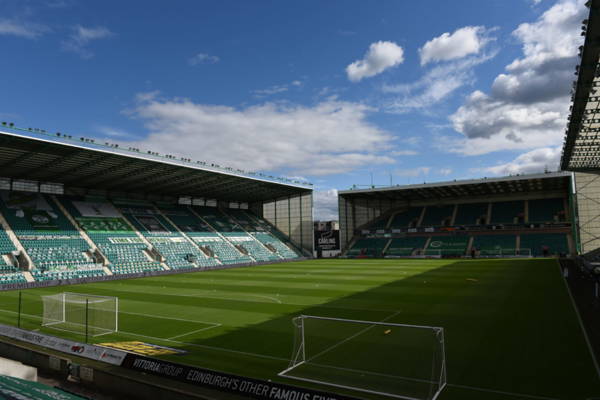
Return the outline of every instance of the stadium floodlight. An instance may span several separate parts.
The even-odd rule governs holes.
[[[79,293],[64,292],[58,294],[42,296],[43,308],[42,326],[64,331],[71,332],[93,337],[113,333],[118,331],[118,298],[111,296],[102,296]]]
[[[446,368],[444,344],[444,330],[440,327],[409,325],[384,322],[364,321],[303,315],[293,318],[295,333],[294,351],[288,368],[278,374],[283,377],[378,395],[383,395],[406,400],[435,400],[446,385]]]

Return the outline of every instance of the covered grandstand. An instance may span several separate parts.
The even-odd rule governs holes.
[[[57,283],[85,279],[110,279],[121,276],[140,276],[170,271],[186,271],[298,259],[311,254],[313,249],[312,208],[312,189],[309,184],[171,156],[164,156],[152,151],[143,152],[136,148],[120,149],[117,145],[36,130],[20,130],[6,124],[0,133],[0,285],[5,288]]]
[[[350,257],[467,256],[540,256],[576,254],[580,248],[573,174],[569,172],[549,172],[549,173],[389,187],[340,191],[339,198],[341,242],[346,250],[345,255]]]

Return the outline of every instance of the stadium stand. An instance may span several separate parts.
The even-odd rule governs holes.
[[[242,253],[248,255],[258,262],[281,260],[281,257],[266,247],[252,236],[237,222],[222,211],[217,208],[211,207],[193,207],[192,209],[200,215],[203,219],[220,233],[225,239],[229,241]],[[254,227],[253,223],[244,218],[249,227]]]
[[[265,221],[261,220],[257,217],[252,215],[247,211],[239,209],[230,209],[226,211],[243,229],[270,250],[285,259],[289,259],[298,258],[299,256],[292,246],[290,242],[282,240],[283,234],[276,232],[275,228],[271,226]]]
[[[489,203],[474,203],[470,204],[459,204],[457,210],[454,225],[482,225],[487,223],[487,216]]]
[[[469,238],[468,236],[436,236],[431,238],[424,252],[425,255],[455,256],[461,256],[466,254]]]
[[[502,256],[517,255],[516,235],[500,234],[496,235],[476,235],[473,240],[472,249],[474,249],[478,252],[480,256]]]
[[[90,247],[60,209],[52,204],[53,200],[48,196],[43,194],[19,192],[0,192],[0,210],[32,261],[35,267],[31,272],[33,277],[39,281],[92,276],[99,276],[104,274],[102,266],[94,261],[91,256]]]
[[[418,237],[411,237],[397,238],[393,238],[385,253],[386,256],[409,256],[413,255],[418,250],[422,250],[426,243],[427,237],[422,236]]]
[[[533,233],[529,234],[520,234],[520,249],[530,249],[532,256],[547,256],[563,254],[568,254],[569,252],[568,242],[566,234],[560,233]]]
[[[524,222],[524,201],[510,201],[506,202],[492,202],[491,223],[509,224],[522,223]]]
[[[165,262],[171,269],[186,268],[209,267],[217,265],[217,261],[213,257],[209,257],[202,251],[186,236],[175,227],[152,205],[148,204],[143,207],[132,205],[120,204],[120,210],[130,223],[143,235],[165,260]]]
[[[453,205],[445,205],[443,206],[430,206],[426,207],[424,216],[420,226],[450,226],[455,206]]]
[[[565,220],[564,202],[562,198],[556,198],[550,199],[529,200],[528,207],[528,221],[537,223],[560,222]]]
[[[17,269],[6,261],[5,257],[9,254],[13,253],[16,249],[16,248],[3,228],[0,225],[0,273],[17,272]]]
[[[419,221],[423,208],[424,207],[416,207],[414,208],[410,208],[406,211],[402,211],[394,215],[391,223],[390,228],[416,227]]]
[[[359,238],[349,250],[347,253],[348,256],[357,256],[380,257],[386,245],[390,240],[386,238]]]
[[[95,244],[108,261],[108,267],[114,274],[128,274],[159,270],[164,270],[160,262],[152,258],[147,251],[149,247],[144,240],[138,236],[131,226],[125,221],[112,204],[104,200],[96,201],[73,201],[73,199],[62,198],[60,200],[65,208],[77,222]],[[93,210],[93,215],[87,210]]]

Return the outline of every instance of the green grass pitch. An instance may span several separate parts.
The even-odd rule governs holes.
[[[120,302],[119,333],[93,338],[96,343],[137,340],[186,350],[188,354],[165,356],[169,360],[237,374],[303,385],[297,381],[277,376],[288,364],[292,351],[294,335],[291,319],[299,314],[444,327],[448,385],[440,396],[441,400],[476,400],[579,399],[600,398],[600,380],[556,260],[542,259],[505,259],[501,260],[314,260],[254,267],[213,271],[29,290],[23,292],[23,309],[22,326],[28,329],[40,329],[40,308],[39,296],[67,291],[118,297]],[[18,291],[0,292],[0,323],[15,325]],[[82,336],[42,327],[45,332],[82,341]],[[377,362],[379,355],[374,351],[372,362]],[[411,362],[398,355],[398,362]],[[347,337],[340,331],[340,341]],[[323,391],[333,388],[319,386]]]

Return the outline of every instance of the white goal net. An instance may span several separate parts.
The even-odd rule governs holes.
[[[42,326],[50,327],[55,329],[92,336],[98,336],[111,333],[118,331],[118,298],[110,296],[101,296],[77,293],[72,293],[66,292],[53,295],[42,296],[43,310]]]
[[[341,388],[411,400],[435,400],[446,384],[446,372],[443,328],[378,322],[341,319],[302,315],[293,320],[296,334],[293,354],[288,368],[278,374],[281,376]]]

